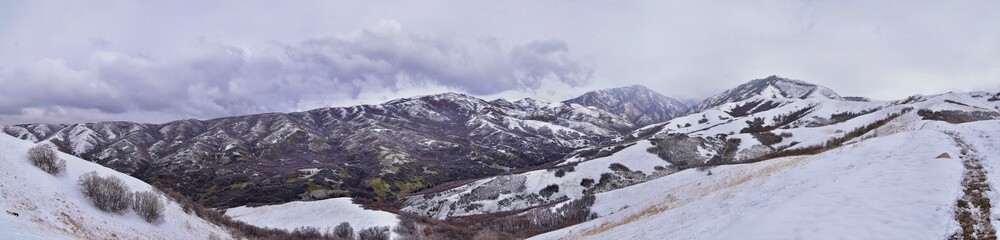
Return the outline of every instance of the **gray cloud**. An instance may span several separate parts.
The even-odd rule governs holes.
[[[828,86],[841,94],[886,99],[951,91],[1000,90],[1000,10],[1000,2],[992,0],[832,1],[765,0],[761,1],[416,1],[324,1],[302,2],[230,1],[109,1],[97,8],[91,2],[40,1],[0,2],[0,122],[127,120],[154,121],[273,111],[293,111],[325,106],[380,102],[388,99],[448,91],[460,91],[486,97],[566,99],[593,89],[641,84],[674,98],[703,98],[749,80],[775,74]]]
[[[68,62],[64,59],[47,59],[3,73],[0,77],[0,114],[17,115],[29,110],[55,113],[57,109],[93,109],[100,113],[113,115],[128,112],[164,112],[183,117],[211,117],[295,109],[306,103],[310,106],[330,105],[331,101],[347,98],[355,99],[364,92],[396,91],[409,86],[441,86],[480,95],[493,94],[504,91],[539,88],[545,80],[573,86],[587,84],[593,77],[592,66],[568,57],[568,43],[556,39],[530,42],[504,49],[497,41],[461,42],[448,38],[417,34],[402,29],[397,22],[384,21],[376,26],[338,36],[314,39],[297,44],[272,43],[259,48],[241,48],[204,40],[197,42],[184,59],[158,60],[141,55],[128,55],[116,52],[94,52],[80,62]]]

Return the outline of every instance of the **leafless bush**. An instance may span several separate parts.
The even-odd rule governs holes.
[[[324,239],[326,236],[322,233],[315,227],[309,226],[300,227],[295,229],[291,232],[292,237],[296,239]]]
[[[389,227],[381,226],[383,227],[373,227],[365,228],[358,232],[360,240],[388,240],[390,236],[389,231]]]
[[[134,198],[132,206],[134,211],[146,221],[152,223],[157,223],[161,221],[163,217],[164,204],[156,193],[149,191],[142,192],[138,192],[134,194]]]
[[[47,145],[39,145],[29,149],[28,154],[28,158],[32,163],[32,164],[46,172],[53,175],[57,175],[65,170],[66,164],[64,160],[58,158],[58,157],[54,150]]]
[[[80,176],[79,181],[83,194],[98,208],[104,211],[116,213],[124,213],[132,203],[132,193],[127,185],[120,179],[114,176],[102,177],[93,171]]]
[[[352,226],[347,222],[342,222],[334,228],[333,233],[334,237],[336,237],[342,239],[353,239],[354,235],[354,230]]]

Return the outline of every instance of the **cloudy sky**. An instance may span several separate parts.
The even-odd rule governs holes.
[[[1000,1],[706,1],[211,1],[0,1],[0,124],[36,122],[68,122],[118,120],[161,122],[186,118],[204,118],[275,111],[284,112],[324,107],[383,102],[394,98],[453,91],[491,99],[532,97],[557,101],[594,89],[641,84],[678,99],[703,98],[752,79],[778,75],[828,86],[839,93],[885,99],[951,91],[1000,90]]]

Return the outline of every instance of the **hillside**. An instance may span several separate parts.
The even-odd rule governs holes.
[[[545,239],[608,238],[633,238],[644,239],[676,235],[680,238],[732,238],[741,233],[760,233],[754,239],[816,236],[813,232],[830,234],[847,229],[858,229],[860,239],[881,238],[879,234],[896,238],[924,237],[937,238],[967,231],[972,234],[991,235],[988,214],[982,209],[991,207],[984,195],[997,202],[995,194],[982,194],[979,186],[992,185],[996,178],[980,178],[984,173],[993,174],[989,160],[999,156],[990,136],[1000,132],[1000,93],[977,92],[916,96],[897,101],[856,101],[834,97],[832,92],[814,97],[801,97],[822,88],[813,85],[812,90],[795,95],[776,94],[789,91],[764,91],[723,102],[703,111],[645,127],[597,146],[577,150],[552,167],[482,179],[445,190],[415,194],[406,198],[405,211],[441,219],[499,217],[512,212],[518,212],[597,197],[586,212],[595,214],[597,219],[538,237]],[[785,215],[801,211],[813,218],[763,214],[777,209],[788,209]],[[828,202],[818,196],[835,196],[836,201]],[[909,218],[921,218],[921,222],[907,224]],[[762,216],[742,219],[743,214],[758,214]],[[762,228],[759,222],[777,222]],[[759,85],[763,81],[755,80],[747,84]],[[749,89],[748,85],[742,85],[734,89]],[[912,227],[922,231],[904,232]],[[798,235],[778,235],[792,231]],[[805,208],[816,204],[816,211]]]
[[[77,182],[79,175],[93,171],[103,176],[114,176],[120,178],[134,191],[145,191],[152,190],[151,186],[135,178],[61,152],[58,156],[65,160],[67,167],[65,172],[58,176],[53,176],[32,165],[26,158],[28,150],[35,144],[0,134],[0,186],[0,208],[6,212],[0,215],[0,239],[210,239],[226,239],[231,238],[228,232],[222,228],[187,213],[176,202],[167,202],[164,214],[164,221],[158,224],[148,223],[135,213],[131,211],[121,215],[102,211],[93,206],[82,193]]]
[[[825,236],[848,239],[943,239],[960,230],[953,208],[962,194],[962,162],[956,158],[935,158],[944,152],[957,157],[963,151],[951,137],[939,131],[923,130],[906,132],[867,140],[854,145],[815,155],[785,157],[756,163],[720,166],[703,170],[690,169],[655,180],[609,192],[597,194],[593,208],[600,216],[595,220],[538,236],[533,239],[651,239],[666,236],[682,239],[795,239]],[[926,142],[920,145],[908,144],[915,141]]]
[[[658,109],[633,107],[642,105],[667,106],[672,100],[642,87],[634,87],[646,90],[602,97],[615,103],[595,106],[559,102],[551,103],[533,99],[488,101],[463,94],[447,93],[392,100],[382,104],[320,109],[291,113],[273,113],[204,120],[183,120],[160,124],[113,122],[70,124],[26,124],[1,127],[4,133],[24,140],[52,143],[61,150],[150,182],[168,186],[210,207],[234,207],[249,204],[272,204],[300,200],[313,200],[346,196],[388,200],[447,181],[491,176],[511,170],[548,164],[577,149],[610,139],[638,128],[647,122],[667,118]],[[628,111],[628,115],[619,115],[619,111]]]

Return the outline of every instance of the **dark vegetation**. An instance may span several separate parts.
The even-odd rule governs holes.
[[[363,229],[358,232],[359,240],[389,240],[390,236],[389,227],[383,227],[372,227]]]
[[[47,145],[39,145],[29,149],[27,157],[33,165],[52,175],[58,175],[65,170],[66,166],[65,160],[60,159],[52,148]]]
[[[773,109],[779,107],[780,103],[770,101],[759,100],[755,101],[746,102],[745,104],[738,106],[727,113],[734,117],[741,117],[749,115],[754,113],[761,112]]]
[[[593,219],[597,216],[589,210],[595,199],[592,195],[586,195],[580,199],[570,200],[553,211],[551,210],[555,203],[524,211],[493,213],[451,218],[445,221],[453,225],[465,227],[473,231],[472,237],[482,237],[486,239],[504,239],[525,238],[547,232],[577,224]],[[452,238],[456,239],[471,239],[469,238]]]
[[[565,176],[565,174],[570,172],[574,172],[576,164],[570,164],[566,165],[548,169],[549,172],[554,171],[556,172],[553,174],[557,177],[561,177]]]
[[[945,99],[944,102],[967,107],[973,107],[967,104],[955,101],[949,99]]]
[[[769,131],[764,131],[766,132],[761,132],[751,133],[752,136],[759,141],[764,145],[770,146],[779,143],[784,139],[780,136]]]
[[[756,133],[760,132],[771,131],[788,125],[795,121],[800,119],[808,114],[816,106],[810,106],[789,113],[775,116],[772,119],[773,125],[765,125],[764,119],[760,117],[756,117],[751,121],[747,121],[748,126],[740,131],[740,133]]]
[[[655,154],[660,158],[671,164],[670,168],[673,170],[682,170],[690,168],[702,166],[708,164],[713,165],[733,163],[739,146],[742,141],[738,138],[728,139],[726,134],[719,134],[715,136],[691,136],[687,134],[670,133],[649,139],[654,146],[647,149],[647,152]],[[706,147],[714,148],[718,153],[707,159],[698,152],[699,147],[705,148]],[[663,168],[665,171],[669,168]]]
[[[587,221],[597,217],[590,210],[595,200],[594,196],[588,194],[579,199],[571,200],[567,199],[542,205],[532,209],[454,217],[443,220],[406,212],[387,204],[363,199],[355,199],[355,203],[361,204],[367,208],[390,212],[398,215],[400,223],[391,230],[397,234],[398,239],[406,240],[427,239],[522,239]],[[552,208],[561,203],[565,203],[557,208]]]
[[[549,185],[539,191],[539,195],[543,196],[544,197],[548,197],[555,193],[559,192],[559,186],[555,184],[551,184],[553,185]]]
[[[640,171],[633,171],[621,164],[617,163],[611,163],[608,168],[613,171],[611,172],[602,173],[600,178],[594,185],[594,180],[590,179],[585,179],[581,181],[581,185],[588,184],[593,186],[589,187],[585,190],[585,194],[594,194],[614,189],[618,189],[624,187],[640,183],[647,179],[647,175],[646,175]]]
[[[952,110],[934,111],[926,109],[921,109],[916,112],[920,116],[925,120],[943,121],[954,124],[987,120],[1000,119],[1000,112],[972,111],[956,111]]]
[[[334,228],[333,232],[333,236],[337,238],[344,239],[349,239],[353,238],[354,234],[354,230],[352,226],[347,222],[342,222]]]
[[[806,127],[818,127],[836,124],[847,121],[856,117],[868,114],[881,110],[881,108],[871,108],[873,109],[868,109],[857,112],[846,112],[836,113],[832,114],[830,118],[824,121],[820,119],[818,119],[806,125]]]
[[[629,144],[625,144],[612,146],[608,147],[593,148],[582,150],[577,154],[578,157],[586,159],[595,159],[604,157],[612,155],[626,148],[635,144],[634,142]]]
[[[996,94],[991,96],[988,100],[989,102],[1000,101],[1000,92],[999,92]]]

